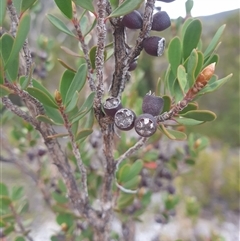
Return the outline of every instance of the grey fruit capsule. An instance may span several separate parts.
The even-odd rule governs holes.
[[[148,137],[152,135],[156,132],[157,128],[157,123],[155,119],[152,115],[148,114],[145,113],[137,117],[134,124],[135,130],[140,136],[144,137]]]
[[[157,36],[153,36],[146,38],[143,42],[143,47],[146,52],[150,55],[155,56],[160,56],[164,53],[165,47],[165,39]]]
[[[131,110],[126,108],[121,108],[123,109],[120,109],[115,113],[114,120],[115,125],[121,130],[128,131],[126,130],[131,130],[134,126],[134,122],[136,117],[135,113]]]
[[[162,112],[164,104],[164,99],[158,96],[151,95],[147,94],[147,96],[146,94],[143,100],[142,107],[142,109],[143,113],[147,113],[152,115],[155,116],[159,115]]]
[[[109,99],[108,97],[103,105],[103,108],[106,114],[110,116],[114,117],[115,113],[120,109],[122,108],[122,105],[120,99],[115,97],[109,97]]]

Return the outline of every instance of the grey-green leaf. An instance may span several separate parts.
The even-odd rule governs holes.
[[[50,22],[57,28],[61,31],[73,37],[76,37],[67,27],[60,19],[50,14],[48,14],[47,17]]]
[[[56,4],[60,10],[67,18],[72,19],[72,1],[70,0],[54,0]]]
[[[66,104],[70,102],[71,99],[75,92],[76,91],[80,92],[84,85],[85,85],[87,74],[87,64],[83,64],[78,68],[77,72],[74,77],[68,90],[66,96]]]
[[[93,4],[93,0],[75,0],[76,4],[87,10],[88,10],[93,13],[95,13],[95,10]]]
[[[186,71],[183,65],[179,65],[177,71],[177,75],[179,84],[182,90],[183,92],[187,83]]]
[[[75,138],[75,141],[78,141],[84,138],[85,138],[90,135],[93,131],[92,129],[83,129],[85,130],[80,130],[82,131],[78,132]]]
[[[133,0],[135,1],[129,0],[125,0],[122,4],[113,10],[113,12],[106,18],[110,18],[122,16],[127,14],[131,12],[136,9],[138,9],[144,0]]]
[[[19,53],[27,37],[30,27],[31,18],[29,14],[24,14],[21,18],[18,26],[16,36],[14,40],[14,43],[12,48],[11,53],[4,67],[5,67],[5,70],[9,64],[13,64],[13,61],[17,58],[18,58]]]
[[[171,40],[169,44],[167,54],[168,52],[168,59],[171,66],[171,69],[176,78],[177,75],[177,69],[181,62],[182,56],[182,50],[181,41],[179,37],[177,36]]]
[[[219,41],[221,37],[226,26],[225,24],[223,25],[219,28],[214,36],[211,41],[204,53],[204,58],[207,58],[215,49],[218,44]]]
[[[198,44],[199,43],[202,31],[202,25],[200,21],[201,20],[195,19],[187,26],[186,31],[183,38],[183,56],[186,60],[194,48],[197,48]]]

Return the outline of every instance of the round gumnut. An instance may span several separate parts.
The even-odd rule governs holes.
[[[115,97],[109,97],[109,99],[108,97],[103,105],[103,108],[106,114],[110,116],[114,117],[115,113],[120,109],[122,108],[122,105],[120,99]]]
[[[143,24],[143,20],[141,14],[136,10],[134,10],[134,11],[126,15],[122,18],[122,22],[124,26],[130,29],[141,29]]]
[[[115,113],[114,120],[115,125],[121,130],[128,131],[126,130],[131,130],[133,128],[135,119],[136,117],[135,113],[131,110],[126,108],[121,108],[123,109],[120,109]]]
[[[164,99],[158,96],[152,95],[151,94],[146,94],[143,100],[142,107],[142,109],[143,113],[147,113],[152,115],[155,116],[159,115],[162,112],[164,104]]]
[[[141,114],[141,115],[137,117],[134,124],[135,130],[140,136],[144,137],[148,137],[152,135],[156,132],[157,128],[157,123],[154,117],[150,114],[144,113],[146,114]]]
[[[157,31],[162,31],[166,29],[171,26],[171,21],[169,15],[164,11],[161,11],[157,12],[157,13],[153,15],[152,28],[150,29]]]
[[[150,55],[155,56],[161,56],[163,54],[165,47],[165,39],[157,36],[152,36],[145,39],[144,39],[143,43],[143,47],[146,52]]]
[[[128,71],[132,71],[136,69],[137,65],[137,61],[135,60],[129,64],[129,68]]]

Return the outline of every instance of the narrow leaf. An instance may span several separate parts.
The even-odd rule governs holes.
[[[113,10],[117,8],[119,4],[119,0],[110,0],[110,3]]]
[[[9,194],[8,188],[4,183],[0,182],[0,195],[3,196],[8,196]]]
[[[6,67],[6,64],[11,54],[14,43],[14,39],[10,34],[6,34],[6,33],[2,36],[0,44],[0,51],[3,63],[3,65],[5,65]],[[7,66],[6,70],[6,71],[8,75],[6,76],[10,79],[8,80],[14,81],[16,80],[18,75],[19,61],[19,56],[18,53],[15,59],[13,59],[11,64]]]
[[[178,123],[182,125],[190,126],[202,124],[203,122],[204,121],[194,120],[196,119],[183,118],[179,118],[175,117],[174,120]]]
[[[66,47],[62,46],[60,47],[63,51],[64,49],[64,52],[72,56],[77,57],[84,57],[80,55]]]
[[[54,0],[56,4],[60,10],[67,18],[72,19],[72,1],[70,0]]]
[[[130,176],[133,177],[138,176],[141,171],[143,167],[143,161],[139,159],[140,160],[136,160],[132,165],[130,171]]]
[[[201,71],[203,67],[204,57],[202,52],[198,51],[197,53],[198,55],[198,59],[197,66],[196,67],[194,76],[195,78],[196,80],[196,78],[199,74]]]
[[[187,90],[193,86],[195,82],[195,73],[198,62],[198,55],[196,49],[193,49],[189,57],[188,63],[187,66],[187,81],[188,85],[186,86],[187,88]]]
[[[58,134],[47,136],[48,139],[55,139],[69,136],[69,134],[67,133],[60,133]]]
[[[14,92],[12,91],[8,88],[5,86],[1,84],[0,85],[0,97],[3,97],[8,95],[12,93]]]
[[[192,10],[194,4],[193,0],[187,0],[185,3],[186,14],[189,15],[191,14],[191,10]]]
[[[217,80],[210,84],[205,86],[200,92],[199,90],[198,96],[200,96],[204,94],[212,92],[216,90],[224,84],[231,79],[232,75],[231,73],[230,75],[229,75],[224,78]]]
[[[50,107],[46,105],[44,105],[45,113],[48,117],[54,121],[54,124],[59,125],[63,125],[64,123],[64,121],[58,109]]]
[[[193,49],[197,48],[198,43],[199,43],[202,31],[202,25],[200,21],[201,20],[195,19],[189,24],[184,35],[183,40],[183,56],[186,60],[191,53]]]
[[[78,90],[79,93],[85,84],[87,75],[87,66],[86,64],[82,64],[78,69],[76,74],[75,75],[67,92],[66,97],[66,103],[68,103],[71,99],[76,90],[77,92]]]
[[[78,114],[72,118],[71,117],[71,122],[72,124],[77,121],[78,121],[82,118],[92,109],[93,105],[94,98],[95,96],[95,92],[92,92],[85,101],[79,110],[79,114]]]
[[[122,192],[119,197],[117,203],[117,207],[120,209],[122,209],[130,205],[134,200],[134,195],[129,193],[126,193]]]
[[[179,101],[183,99],[184,93],[184,92],[181,87],[178,80],[176,79],[174,83],[174,87],[173,89],[174,93],[173,91],[174,94],[173,94],[175,102],[177,103]]]
[[[18,58],[19,53],[27,37],[30,27],[31,18],[29,14],[24,14],[21,18],[18,26],[16,36],[14,40],[14,42],[11,53],[7,62],[5,65],[5,70],[9,64],[13,64],[13,59],[14,61],[17,57]]]
[[[162,123],[161,125],[160,123],[159,128],[169,139],[176,140],[185,140],[187,137],[185,133],[178,131],[165,128],[165,127]]]
[[[216,119],[216,114],[210,111],[206,110],[191,110],[193,111],[185,112],[187,113],[180,115],[186,118],[194,119],[200,121],[212,121]]]
[[[85,130],[80,130],[82,131],[78,132],[75,138],[75,141],[78,141],[84,138],[85,138],[90,135],[93,131],[92,129],[83,129]]]
[[[189,103],[183,110],[179,112],[180,115],[185,113],[191,110],[197,110],[198,109],[198,105],[195,103]]]
[[[50,99],[43,91],[33,87],[28,87],[27,90],[28,93],[40,101],[41,103],[54,108],[58,108],[57,104]]]
[[[6,10],[7,0],[1,0],[0,16],[0,26],[2,26],[5,16]]]
[[[40,90],[46,94],[52,101],[53,102],[55,103],[55,99],[53,97],[49,92],[41,83],[34,79],[32,79],[32,81],[33,87],[34,87]]]
[[[63,111],[66,113],[71,112],[76,106],[78,101],[79,95],[77,91],[76,91],[72,97],[72,98],[68,105],[67,105],[65,110]]]
[[[183,92],[187,83],[186,71],[183,65],[179,65],[177,71],[177,75],[179,84],[182,90]]]
[[[24,76],[21,76],[19,80],[19,84],[20,84],[22,90],[25,90],[29,84],[29,82],[30,82],[28,77]]]
[[[135,1],[129,0],[125,0],[122,4],[115,9],[113,11],[107,18],[110,18],[122,16],[127,14],[131,12],[136,9],[138,9],[144,0],[133,0]]]
[[[15,185],[12,189],[12,193],[11,197],[13,201],[15,201],[21,199],[23,197],[24,193],[23,187],[19,186],[21,187],[17,187]]]
[[[171,100],[170,96],[165,95],[162,97],[164,100],[164,105],[162,113],[166,112],[170,110],[172,101]]]
[[[93,4],[93,0],[77,0],[75,1],[77,5],[85,9],[91,11],[89,12],[95,13],[95,10]]]
[[[219,41],[221,37],[226,26],[225,24],[223,25],[219,28],[214,36],[211,41],[204,53],[204,58],[207,58],[215,49],[218,44]]]
[[[22,0],[21,9],[21,14],[27,10],[27,9],[31,8],[31,6],[37,1],[35,0]]]
[[[57,123],[56,123],[51,119],[47,116],[45,115],[39,115],[35,117],[37,118],[36,119],[45,123],[53,125],[57,125]]]
[[[182,56],[182,50],[181,41],[179,37],[177,36],[171,40],[169,44],[167,54],[168,52],[168,59],[171,66],[171,69],[176,78],[177,75],[177,69],[181,62]]]
[[[62,66],[71,71],[75,73],[77,71],[75,69],[70,66],[62,60],[58,58],[57,60],[59,61]]]
[[[63,103],[66,104],[66,95],[69,88],[71,84],[75,74],[71,71],[70,70],[66,70],[63,74],[61,79],[59,88],[61,95]]]
[[[47,17],[50,22],[57,28],[61,31],[73,37],[76,37],[67,27],[60,19],[50,14],[48,14]]]
[[[141,176],[137,175],[138,176],[135,176],[127,182],[123,184],[123,187],[127,189],[133,190],[137,188],[141,180]]]
[[[130,173],[131,165],[129,164],[125,164],[124,167],[123,165],[119,171],[119,177],[118,182],[121,184],[130,180],[131,178]]]

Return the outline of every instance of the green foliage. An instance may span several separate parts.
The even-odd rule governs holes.
[[[72,19],[72,1],[70,0],[54,0],[56,4],[60,10],[67,18]]]
[[[134,2],[130,0],[127,0],[122,3],[122,4],[115,8],[112,12],[108,17],[108,18],[112,18],[125,15],[133,11],[133,10],[138,9],[143,1],[144,0],[135,0]]]

